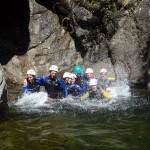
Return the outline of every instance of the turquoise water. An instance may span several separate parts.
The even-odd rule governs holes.
[[[129,150],[146,150],[150,149],[150,100],[149,91],[144,91],[140,92],[134,92],[134,96],[127,99],[120,99],[111,103],[105,107],[90,107],[85,107],[80,108],[72,106],[63,107],[63,108],[51,111],[49,107],[46,108],[42,107],[33,111],[29,109],[25,110],[18,106],[14,106],[11,102],[10,107],[10,116],[4,120],[0,124],[0,149],[3,150],[70,150],[81,150],[79,149],[88,150]]]

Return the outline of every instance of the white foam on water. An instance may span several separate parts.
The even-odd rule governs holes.
[[[14,105],[19,107],[30,108],[35,108],[46,104],[44,103],[47,101],[48,97],[47,93],[43,92],[39,92],[39,93],[26,94],[22,95],[22,97],[18,99],[18,100]]]
[[[115,82],[113,87],[111,87],[111,92],[109,93],[111,97],[116,99],[117,98],[124,97],[128,98],[126,97],[131,97],[131,95],[129,83],[128,78],[128,74],[125,70],[124,66],[118,65],[118,67],[117,65],[115,69],[116,75],[116,82]]]
[[[113,100],[113,98],[117,99],[115,98],[126,97],[130,97],[131,96],[130,87],[126,85],[121,85],[123,86],[119,85],[116,85],[116,86],[109,88],[111,89],[111,93],[110,91],[109,94]]]
[[[77,109],[83,111],[81,110],[95,111],[99,110],[102,108],[106,108],[110,110],[114,110],[120,108],[124,109],[124,107],[125,106],[121,105],[125,99],[123,100],[122,98],[116,97],[118,98],[113,98],[110,100],[89,100],[81,101],[79,98],[69,97],[62,99],[58,102],[46,103],[48,98],[48,97],[47,93],[43,92],[39,92],[39,93],[26,94],[24,95],[20,98],[18,100],[15,104],[14,102],[14,106],[18,106],[16,107],[19,108],[19,111],[28,112],[26,113],[35,112],[41,113],[46,111],[47,112],[56,113],[60,110],[71,109],[69,110]]]

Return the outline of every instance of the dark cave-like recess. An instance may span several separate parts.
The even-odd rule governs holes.
[[[5,0],[0,6],[0,63],[3,65],[7,64],[8,61],[15,55],[22,55],[26,53],[27,52],[30,40],[29,36],[29,32],[28,28],[30,15],[29,4],[29,0],[12,0],[14,1],[9,0]]]

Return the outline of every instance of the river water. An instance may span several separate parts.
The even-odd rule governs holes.
[[[148,90],[133,90],[132,93],[127,96],[126,92],[124,96],[119,96],[113,99],[108,102],[92,101],[82,101],[76,100],[74,101],[70,98],[67,102],[64,100],[51,104],[45,104],[46,94],[42,92],[34,95],[27,95],[20,98],[13,97],[18,92],[11,92],[13,93],[12,99],[9,103],[10,113],[9,117],[2,121],[1,120],[0,127],[1,132],[0,137],[0,150],[69,150],[115,150],[146,150],[150,149],[150,95]]]

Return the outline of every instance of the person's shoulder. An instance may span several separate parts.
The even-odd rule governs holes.
[[[75,83],[71,85],[74,86],[76,88],[81,88],[78,84]]]
[[[86,79],[86,75],[83,71],[81,74],[81,78],[84,79]]]
[[[96,78],[96,79],[98,83],[102,83],[102,80],[100,78]]]
[[[56,80],[61,81],[63,80],[59,77],[56,77]]]
[[[57,77],[56,80],[58,82],[65,83],[60,77]]]
[[[47,76],[39,76],[35,78],[35,81],[38,81],[36,82],[40,81],[41,81],[41,82],[49,79],[49,77]]]

